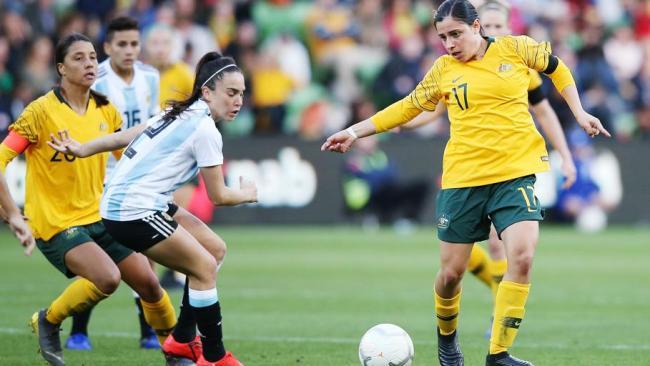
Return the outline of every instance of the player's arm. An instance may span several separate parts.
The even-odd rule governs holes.
[[[442,66],[439,58],[434,65],[425,76],[421,82],[417,85],[416,89],[403,99],[396,102],[369,118],[353,125],[347,129],[338,132],[330,136],[321,147],[321,151],[330,151],[343,153],[348,152],[356,139],[386,131],[405,124],[410,121],[422,112],[434,112],[441,95],[437,80],[439,80]]]
[[[4,175],[0,172],[0,204],[2,207],[2,213],[14,235],[19,239],[21,245],[25,247],[24,254],[30,255],[35,245],[35,239],[20,210],[15,203],[10,195],[9,190]]]
[[[598,118],[591,115],[584,110],[580,101],[575,82],[570,71],[563,61],[551,53],[549,42],[538,43],[526,35],[508,38],[512,43],[516,51],[528,67],[548,75],[552,81],[555,87],[565,100],[569,106],[578,123],[592,138],[602,132],[605,136],[612,137],[609,133],[602,125]]]
[[[57,136],[50,134],[51,141],[47,142],[50,147],[60,152],[83,158],[99,153],[117,150],[125,147],[138,135],[147,128],[147,123],[134,126],[134,127],[103,136],[83,144],[71,138],[67,130],[59,131]]]
[[[208,196],[214,205],[223,205],[230,206],[245,203],[252,203],[257,202],[257,189],[255,183],[251,182],[240,176],[240,188],[238,189],[228,187],[225,183],[224,177],[221,165],[206,167],[200,168],[201,174],[204,179]]]
[[[402,128],[407,130],[411,130],[416,129],[423,126],[436,121],[443,116],[446,111],[446,108],[443,102],[439,102],[434,112],[423,112],[418,115],[408,122],[400,126]]]
[[[577,171],[570,152],[566,138],[559,120],[547,99],[543,98],[539,103],[531,104],[531,109],[544,133],[554,148],[560,155],[562,159],[562,172],[565,178],[562,188],[564,189],[568,188],[575,182]]]

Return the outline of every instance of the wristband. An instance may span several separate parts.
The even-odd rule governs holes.
[[[359,138],[358,136],[354,131],[352,127],[347,128],[346,130],[354,139],[358,139]]]

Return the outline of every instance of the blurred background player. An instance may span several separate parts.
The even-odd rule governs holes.
[[[141,49],[139,26],[137,20],[127,17],[118,17],[109,22],[104,43],[104,51],[109,57],[99,65],[97,79],[93,85],[93,89],[105,95],[122,115],[122,131],[138,125],[157,113],[159,109],[159,75],[156,69],[137,60]],[[66,348],[74,350],[88,350],[92,348],[88,335],[88,324],[93,307],[89,307],[86,311],[74,315],[70,335],[66,342]],[[140,326],[140,347],[147,349],[156,349],[161,347],[153,330],[144,319],[140,298],[134,293]],[[106,174],[106,182],[110,177],[117,161],[110,154]]]
[[[561,171],[564,178],[562,189],[566,189],[572,186],[576,179],[576,168],[561,125],[542,88],[542,80],[540,74],[536,71],[529,68],[528,102],[533,115],[547,138],[558,153],[561,160]],[[492,225],[488,241],[489,255],[480,245],[474,245],[471,254],[467,269],[482,282],[492,290],[493,298],[495,298],[498,285],[507,269],[506,253],[502,242]],[[507,36],[512,33],[510,26],[510,10],[508,4],[504,1],[486,1],[477,9],[481,23],[486,36],[493,37]],[[447,112],[445,104],[441,102],[437,107],[435,112],[423,112],[401,128],[413,129],[435,121]]]

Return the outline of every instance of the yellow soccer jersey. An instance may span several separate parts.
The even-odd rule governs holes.
[[[538,72],[532,69],[529,69],[529,80],[528,91],[530,91],[536,89],[541,86],[543,82],[541,77]]]
[[[443,100],[447,107],[450,121],[450,138],[444,152],[442,187],[446,189],[478,186],[500,182],[550,169],[544,140],[537,130],[528,109],[528,90],[531,78],[529,70],[544,71],[549,65],[551,54],[549,43],[538,43],[526,36],[506,36],[492,41],[482,59],[463,63],[448,55],[440,57],[411,94],[370,118],[379,133],[407,122],[421,112],[434,110],[439,100]],[[564,64],[551,77],[560,90],[574,82]]]
[[[94,100],[91,96],[85,116],[81,116],[74,112],[61,96],[59,90],[55,89],[29,104],[10,129],[27,139],[31,143],[25,151],[27,165],[25,213],[36,238],[47,240],[59,232],[72,226],[89,224],[101,220],[99,213],[99,204],[103,188],[103,184],[108,153],[99,154],[86,158],[78,158],[57,152],[47,145],[51,133],[66,129],[70,132],[71,137],[83,143],[111,133],[119,129],[122,123],[120,114],[112,104],[97,106]]]
[[[189,66],[181,62],[179,62],[160,72],[160,106],[163,110],[167,107],[167,103],[173,100],[177,101],[184,100],[190,96],[192,92],[194,76]]]

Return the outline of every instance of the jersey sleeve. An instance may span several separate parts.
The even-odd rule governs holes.
[[[372,122],[375,126],[377,132],[382,132],[398,126],[408,122],[423,111],[434,111],[438,102],[441,98],[440,82],[443,64],[441,60],[444,58],[439,58],[412,92],[407,96],[401,100],[394,103],[371,117]]]
[[[505,38],[514,48],[515,53],[517,54],[528,67],[539,72],[545,72],[551,63],[553,57],[551,47],[549,42],[543,42],[539,43],[533,39],[527,36],[510,36]]]
[[[222,150],[223,144],[221,135],[214,124],[210,117],[205,117],[211,120],[201,122],[200,127],[195,135],[195,139],[192,145],[192,151],[197,162],[198,168],[222,165],[223,163],[223,157]]]
[[[546,96],[542,88],[542,81],[541,77],[537,71],[529,69],[529,80],[528,95],[529,105],[535,105],[543,101],[546,97]]]
[[[31,143],[36,143],[39,139],[39,132],[45,117],[45,115],[42,107],[37,100],[29,104],[23,111],[15,122],[9,126],[9,130],[14,132],[28,140]]]
[[[117,132],[121,130],[123,121],[122,120],[122,116],[117,109],[112,103],[107,104],[109,105],[104,106],[104,114],[108,121],[110,134],[111,133]]]

